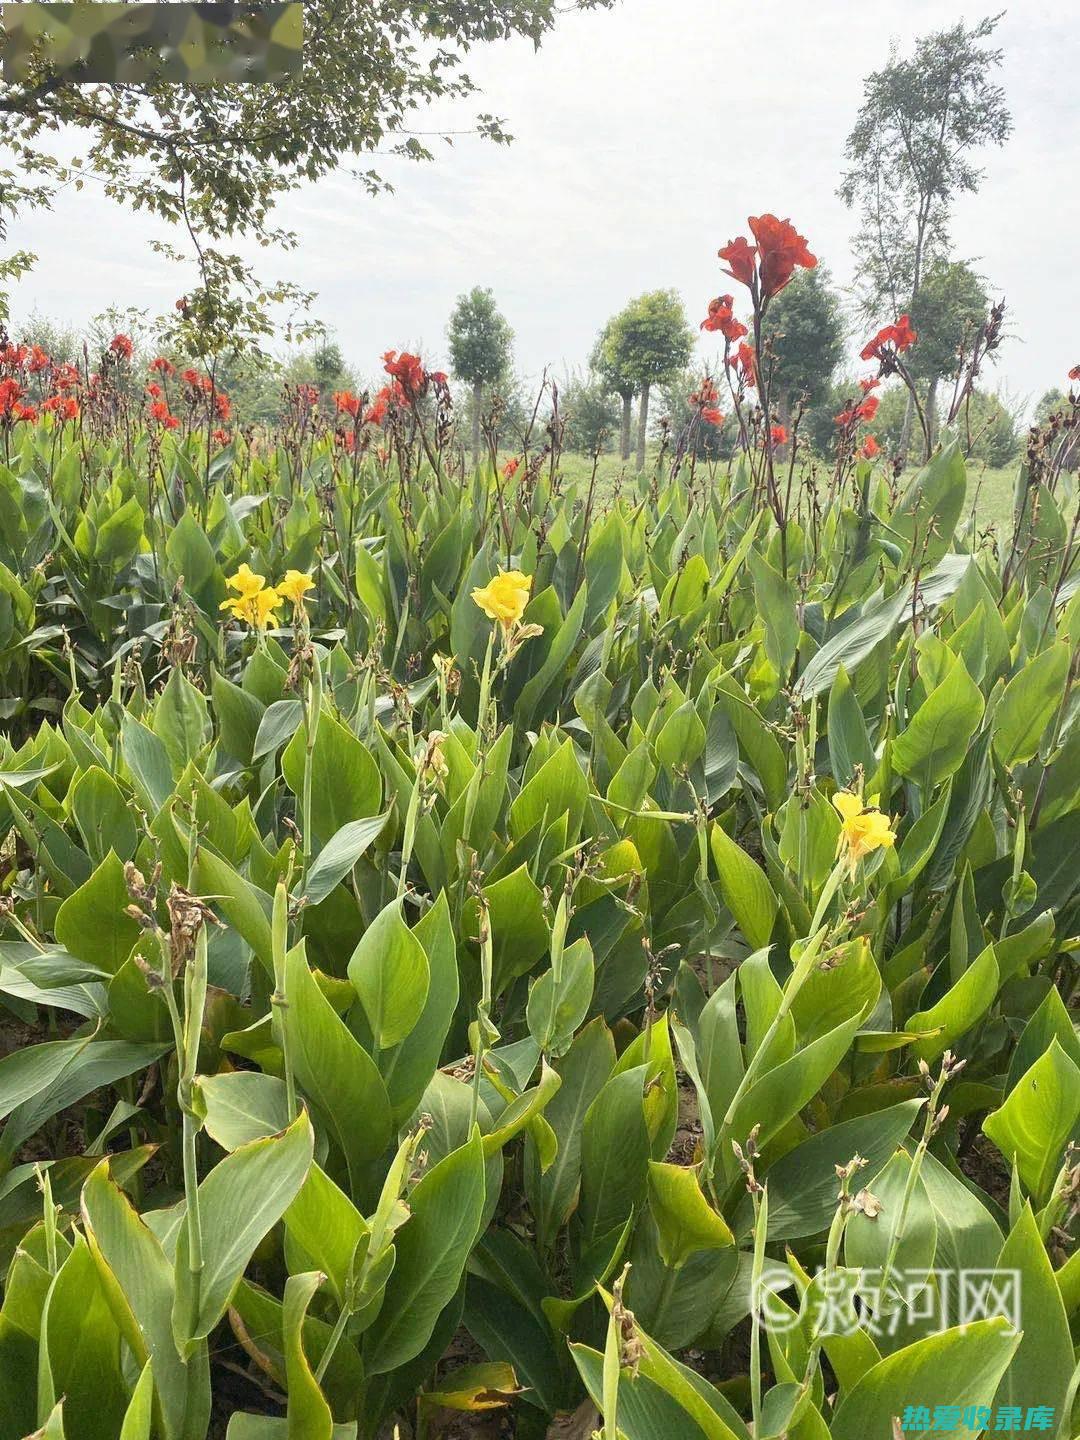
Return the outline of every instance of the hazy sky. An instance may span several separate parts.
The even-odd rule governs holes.
[[[612,11],[567,16],[539,54],[521,41],[475,51],[470,69],[486,93],[474,107],[504,116],[517,142],[505,148],[468,137],[438,152],[436,164],[383,163],[396,193],[372,200],[355,181],[338,174],[289,198],[278,218],[301,239],[293,254],[262,254],[267,276],[287,274],[320,294],[315,313],[332,325],[347,360],[368,374],[385,348],[418,347],[432,360],[445,358],[445,322],[456,295],[475,284],[491,285],[516,334],[516,365],[525,376],[583,365],[598,327],[633,294],[660,286],[677,288],[696,323],[711,295],[733,286],[721,273],[715,250],[762,210],[792,217],[839,283],[850,283],[852,216],[835,196],[845,138],[861,100],[861,77],[885,61],[890,44],[964,18],[975,21],[986,9],[944,0],[867,5],[864,0],[668,0],[621,0]],[[1036,397],[1080,361],[1080,96],[1080,25],[1061,0],[1015,0],[997,32],[1007,57],[1002,76],[1016,124],[1006,149],[986,153],[983,189],[957,206],[953,230],[956,255],[973,260],[1008,303],[1013,333],[995,373],[1015,398]],[[15,291],[15,311],[81,322],[113,303],[162,312],[184,290],[184,275],[148,249],[154,223],[120,210],[91,185],[63,193],[51,216],[35,215],[10,230],[12,244],[37,251],[40,263]]]

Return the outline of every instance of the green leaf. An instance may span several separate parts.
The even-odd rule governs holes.
[[[196,1283],[191,1271],[187,1218],[178,1231],[176,1250],[176,1286],[172,1320],[174,1337],[182,1358],[189,1359],[202,1339],[209,1335],[223,1316],[233,1292],[259,1243],[281,1218],[301,1188],[312,1162],[314,1135],[306,1112],[280,1135],[250,1142],[236,1149],[211,1170],[198,1187],[204,1262]]]
[[[276,1077],[249,1071],[237,1071],[199,1077],[196,1086],[204,1128],[222,1148],[231,1151],[254,1140],[278,1134],[288,1127],[289,1119],[285,1082]]]
[[[370,1232],[370,1227],[346,1195],[317,1165],[313,1164],[299,1193],[285,1213],[285,1224],[287,1233],[286,1250],[291,1259],[292,1245],[298,1246],[306,1261],[315,1263],[326,1275],[335,1300],[340,1305],[344,1304],[358,1246]]]
[[[1058,641],[1023,667],[1009,682],[994,712],[992,723],[993,749],[1001,764],[1008,768],[1033,758],[1050,727],[1054,714],[1064,698],[1071,657],[1070,645]]]
[[[199,1440],[209,1422],[211,1401],[208,1357],[203,1347],[184,1363],[177,1350],[172,1331],[173,1269],[160,1244],[117,1184],[109,1177],[109,1161],[103,1160],[93,1171],[82,1189],[81,1205],[87,1240],[100,1278],[125,1337],[140,1365],[149,1362],[168,1440]]]
[[[779,903],[763,869],[727,835],[717,822],[710,831],[710,841],[719,879],[720,890],[725,903],[754,951],[766,947],[770,941]]]
[[[286,1001],[285,1019],[295,1077],[330,1128],[347,1160],[354,1194],[364,1193],[368,1168],[386,1149],[392,1134],[389,1099],[379,1071],[325,998],[309,969],[302,943],[286,956]]]
[[[348,822],[378,814],[382,804],[382,781],[377,764],[365,746],[330,713],[324,711],[319,720],[311,760],[312,822],[315,833],[311,840],[325,846]],[[289,787],[298,798],[303,794],[306,746],[305,729],[300,725],[282,754],[282,772]]]
[[[303,1326],[309,1305],[324,1277],[317,1272],[289,1276],[285,1284],[282,1320],[288,1396],[287,1420],[289,1440],[332,1440],[334,1425],[330,1407],[319,1386],[304,1350]]]
[[[912,1016],[906,1026],[907,1031],[923,1033],[927,1037],[914,1043],[910,1048],[915,1058],[932,1062],[973,1027],[994,1002],[998,992],[999,974],[994,945],[988,945],[935,1005]]]
[[[958,658],[945,678],[933,690],[892,742],[892,758],[895,770],[919,783],[925,796],[961,767],[985,710],[983,696],[968,674],[962,659]]]
[[[660,1254],[665,1265],[677,1270],[682,1268],[691,1255],[703,1250],[724,1248],[734,1243],[734,1237],[726,1222],[710,1205],[702,1192],[695,1169],[650,1160],[648,1168],[648,1190],[649,1206],[657,1228]]]
[[[859,1185],[868,1185],[910,1130],[923,1103],[914,1099],[834,1125],[810,1137],[775,1161],[767,1172],[769,1192],[768,1239],[773,1242],[813,1236],[827,1229],[835,1213],[837,1189],[835,1167],[861,1155],[868,1163],[859,1173]],[[747,1196],[736,1213],[735,1225],[741,1234],[752,1227],[752,1210]]]
[[[1059,1287],[1029,1201],[1025,1204],[1002,1249],[997,1267],[1007,1284],[1017,1283],[1023,1336],[995,1396],[996,1406],[1050,1407],[1055,1415],[1062,1412],[1074,1363],[1069,1324]]]
[[[309,869],[304,888],[304,896],[311,907],[320,904],[344,878],[382,831],[390,812],[350,822],[341,828],[322,849]]]
[[[869,1437],[889,1437],[894,1416],[901,1416],[906,1405],[923,1403],[926,1396],[931,1406],[990,1406],[999,1382],[1019,1344],[1019,1337],[1004,1318],[994,1318],[935,1333],[886,1357],[871,1368],[841,1400],[830,1427],[832,1440],[865,1440]]]
[[[1006,1158],[1017,1165],[1020,1177],[1038,1203],[1044,1200],[1063,1161],[1064,1149],[1080,1116],[1080,1070],[1055,1037],[1045,1052],[1018,1081],[1001,1107],[987,1116],[981,1127]]]
[[[484,1155],[479,1129],[475,1128],[469,1141],[449,1154],[425,1174],[407,1198],[412,1215],[396,1236],[397,1259],[376,1328],[368,1333],[364,1351],[365,1370],[370,1375],[382,1374],[404,1365],[423,1350],[442,1311],[459,1287],[468,1256],[477,1237],[484,1206],[485,1192]]]
[[[172,765],[174,774],[178,776],[190,761],[196,758],[211,737],[211,728],[206,699],[192,684],[179,668],[172,668],[165,687],[154,708],[153,731],[163,743]]]
[[[364,933],[348,962],[348,975],[360,999],[377,1046],[382,1050],[398,1044],[408,1036],[422,1014],[427,997],[430,978],[427,956],[422,945],[402,918],[400,900],[394,900],[383,909]]]
[[[890,531],[905,541],[901,568],[915,567],[924,572],[939,563],[949,550],[966,500],[966,467],[958,441],[954,440],[933,456],[927,465],[911,479],[889,521]]]
[[[128,957],[142,930],[138,923],[125,912],[131,901],[125,882],[123,864],[114,854],[109,854],[85,883],[64,901],[57,914],[54,929],[57,940],[73,955],[113,976]]]
[[[97,765],[80,774],[70,793],[71,809],[91,860],[97,867],[112,851],[121,860],[130,860],[134,855],[138,837],[129,805],[116,781]]]

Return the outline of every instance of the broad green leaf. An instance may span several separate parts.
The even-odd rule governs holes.
[[[343,1023],[321,991],[306,962],[302,944],[290,951],[286,958],[286,1000],[285,1023],[297,1082],[314,1104],[332,1132],[347,1160],[354,1196],[365,1191],[369,1166],[383,1154],[392,1137],[389,1101],[384,1084],[376,1066]]]
[[[982,1128],[1007,1160],[1016,1164],[1021,1178],[1038,1203],[1044,1200],[1063,1161],[1064,1149],[1080,1116],[1080,1070],[1055,1037],[1045,1052],[1018,1081],[1000,1108],[987,1115]]]
[[[692,1254],[702,1250],[722,1248],[734,1244],[734,1238],[728,1225],[706,1200],[694,1169],[650,1160],[648,1170],[648,1190],[649,1206],[657,1228],[660,1253],[665,1265],[679,1270]]]
[[[318,854],[308,872],[304,887],[304,896],[310,905],[315,906],[325,899],[343,879],[380,834],[389,815],[389,810],[383,814],[350,822],[337,832]]]
[[[830,1427],[832,1440],[865,1440],[871,1436],[890,1437],[893,1416],[901,1417],[906,1405],[924,1403],[923,1397],[930,1397],[930,1405],[969,1407],[990,1406],[999,1382],[1019,1344],[1019,1337],[1004,1318],[993,1318],[933,1334],[882,1359],[841,1400]]]
[[[1075,1361],[1068,1320],[1059,1287],[1029,1201],[1004,1243],[997,1268],[1005,1287],[1016,1282],[1023,1336],[995,1395],[996,1406],[1021,1406],[1026,1413],[1030,1407],[1049,1406],[1055,1414],[1061,1413]]]
[[[1048,732],[1053,717],[1064,698],[1071,657],[1069,644],[1058,642],[1047,649],[1026,665],[1010,680],[994,712],[992,726],[994,752],[1001,763],[1008,768],[1032,759]]]
[[[912,1016],[905,1026],[908,1031],[923,1033],[926,1037],[912,1045],[911,1050],[916,1057],[930,1063],[952,1046],[976,1024],[994,1002],[998,992],[999,972],[994,947],[990,945],[985,948],[959,979],[933,1007]]]
[[[892,759],[896,770],[919,784],[925,796],[957,770],[963,762],[983,715],[984,701],[981,693],[970,677],[962,660],[958,658],[947,675],[908,720],[893,742]]]
[[[382,780],[376,763],[363,743],[328,711],[320,716],[311,757],[312,820],[315,833],[313,843],[324,846],[349,822],[378,814],[382,804]],[[303,794],[306,747],[305,730],[301,724],[281,755],[282,772],[289,787],[298,798]]]
[[[717,823],[711,828],[710,841],[722,896],[753,951],[769,945],[778,908],[777,898],[764,871]]]
[[[56,938],[71,954],[113,975],[126,960],[141,932],[138,922],[125,913],[131,901],[125,882],[123,865],[116,855],[110,853],[94,871],[90,878],[63,902],[56,916],[55,929]]]
[[[405,1364],[425,1348],[441,1312],[458,1289],[469,1254],[476,1239],[484,1207],[485,1191],[484,1156],[478,1127],[467,1142],[449,1154],[424,1175],[407,1198],[412,1215],[396,1236],[397,1259],[376,1328],[369,1332],[364,1350],[365,1369],[370,1376],[386,1373]]]
[[[116,1183],[109,1176],[108,1161],[101,1161],[83,1187],[81,1205],[87,1240],[101,1281],[125,1337],[140,1365],[149,1361],[167,1440],[200,1440],[209,1421],[211,1401],[209,1365],[205,1348],[198,1349],[185,1364],[177,1350],[172,1331],[173,1269],[160,1244]]]
[[[380,1051],[396,1045],[407,1037],[421,1016],[426,1002],[430,980],[428,960],[423,946],[402,918],[400,900],[386,905],[365,932],[348,962],[348,976],[361,1001],[376,1044]]]
[[[301,1188],[312,1160],[314,1138],[310,1121],[305,1112],[280,1135],[250,1142],[237,1148],[214,1167],[199,1185],[203,1262],[197,1281],[191,1272],[188,1223],[185,1217],[178,1233],[176,1251],[176,1287],[172,1321],[175,1340],[182,1357],[189,1360],[201,1339],[209,1335],[225,1312],[233,1292],[259,1243],[281,1218]]]

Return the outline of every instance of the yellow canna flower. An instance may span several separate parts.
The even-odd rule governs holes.
[[[843,818],[837,851],[846,855],[850,877],[854,877],[859,861],[866,855],[880,848],[891,848],[896,842],[889,817],[876,808],[876,795],[865,805],[859,796],[847,791],[839,791],[833,798],[833,804]]]
[[[265,629],[268,624],[277,624],[279,618],[277,612],[282,603],[282,598],[274,587],[265,587],[248,596],[240,595],[223,602],[222,608],[228,609],[234,617],[259,630]]]
[[[226,585],[237,592],[242,599],[249,599],[263,589],[265,582],[265,577],[252,571],[247,563],[242,563],[234,575],[227,578]],[[229,608],[231,602],[225,601],[221,608]]]
[[[293,569],[289,569],[282,580],[278,582],[275,588],[279,596],[298,607],[304,604],[306,592],[314,587],[314,581],[309,574]]]
[[[489,619],[500,622],[505,630],[520,621],[529,600],[533,578],[515,570],[509,571],[500,570],[487,586],[473,589],[471,597]]]

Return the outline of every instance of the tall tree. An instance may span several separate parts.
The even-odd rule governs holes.
[[[497,307],[492,289],[476,287],[472,291],[459,296],[448,325],[448,337],[452,370],[458,378],[472,387],[472,448],[474,465],[479,464],[480,422],[484,388],[499,383],[507,373],[510,361],[513,331]]]
[[[617,395],[621,402],[621,415],[619,453],[622,460],[627,461],[630,455],[632,411],[632,403],[637,390],[637,383],[629,374],[626,368],[626,356],[621,347],[620,316],[616,316],[607,322],[597,339],[590,360],[590,367],[599,377],[602,385]]]
[[[920,339],[911,352],[908,364],[914,378],[926,383],[926,417],[932,443],[936,427],[938,386],[941,380],[956,373],[961,347],[970,342],[977,328],[986,318],[989,300],[980,278],[966,262],[936,259],[928,266],[911,311],[913,325]]]
[[[643,294],[630,302],[613,323],[611,343],[623,374],[639,393],[636,463],[638,472],[644,468],[651,388],[670,379],[689,364],[696,336],[688,322],[682,302],[675,290],[658,290]]]
[[[213,304],[189,292],[189,316],[215,326],[227,339],[252,318],[242,298],[226,299],[239,281],[256,284],[249,268],[233,255],[222,255],[214,242],[233,233],[273,239],[272,209],[281,194],[333,171],[344,158],[390,153],[417,160],[431,157],[431,130],[416,118],[430,103],[471,97],[478,88],[462,62],[479,43],[522,35],[538,46],[568,9],[610,8],[614,0],[441,0],[439,4],[404,5],[398,0],[304,0],[303,71],[284,83],[199,85],[159,81],[137,85],[85,84],[59,73],[42,57],[25,83],[0,85],[0,141],[35,182],[24,187],[38,202],[69,178],[91,171],[111,197],[185,226]],[[476,119],[476,131],[500,141],[509,138],[498,118],[482,113]],[[355,178],[374,192],[384,187],[382,177],[362,161]],[[13,189],[0,171],[0,192]],[[77,160],[68,158],[73,141],[80,148]]]
[[[840,300],[824,267],[798,271],[789,285],[774,298],[768,311],[766,331],[773,364],[773,392],[782,421],[786,425],[792,408],[804,396],[809,407],[820,405],[830,392],[832,377],[844,354],[844,327]]]
[[[984,173],[972,156],[983,147],[1004,145],[1013,126],[1003,90],[994,80],[1004,53],[990,44],[1001,14],[969,26],[963,22],[917,39],[912,55],[905,58],[894,48],[885,67],[865,79],[863,103],[846,145],[847,168],[838,193],[850,207],[859,209],[860,225],[854,244],[860,278],[859,299],[865,318],[875,321],[914,309],[929,261],[947,255],[950,214],[956,196],[978,190]]]

